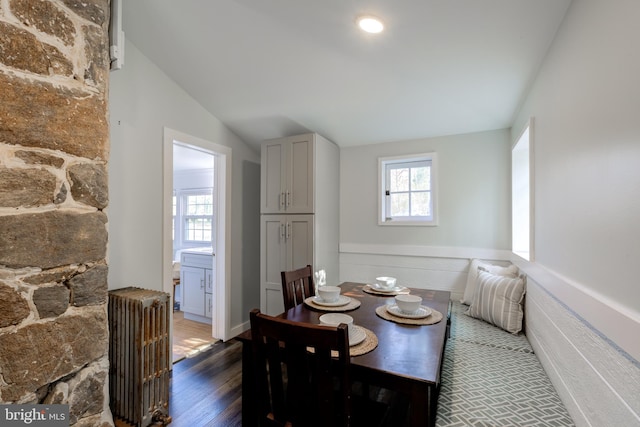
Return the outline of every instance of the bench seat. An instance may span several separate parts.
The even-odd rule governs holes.
[[[438,404],[436,426],[443,427],[472,426],[476,427],[501,426],[574,426],[573,422],[524,334],[513,335],[485,322],[465,315],[467,306],[452,301],[451,320],[451,335],[446,345]]]

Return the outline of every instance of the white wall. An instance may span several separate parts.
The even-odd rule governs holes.
[[[341,149],[340,270],[341,281],[371,281],[378,275],[394,275],[401,283],[417,287],[451,290],[455,298],[462,295],[469,259],[474,257],[498,260],[508,259],[511,240],[510,229],[510,135],[508,130],[494,131],[345,148]],[[438,205],[439,225],[434,227],[398,226],[379,226],[377,221],[378,194],[378,157],[423,153],[436,152],[438,156]]]
[[[640,40],[640,3],[636,0],[582,0],[573,2],[513,127],[513,140],[531,115],[535,117],[534,139],[535,163],[535,263],[519,262],[535,285],[526,303],[542,315],[529,319],[535,349],[578,425],[640,425],[640,367],[640,284],[635,263],[640,259],[640,53],[638,46]],[[557,305],[548,304],[551,298]]]
[[[640,317],[640,283],[633,265],[640,257],[640,52],[640,26],[636,23],[640,12],[640,3],[632,0],[618,0],[611,2],[592,0],[573,3],[549,55],[514,125],[514,131],[520,129],[528,117],[535,116],[535,148],[536,258],[538,263],[615,305]]]
[[[341,212],[340,217],[341,243],[469,247],[503,249],[510,249],[510,137],[508,129],[495,131],[345,148],[341,149]],[[393,226],[378,226],[377,217],[378,161],[379,157],[421,153],[436,152],[438,156],[438,203],[439,225],[435,227]]]
[[[244,210],[243,194],[251,194],[259,199],[259,178],[255,179],[255,173],[243,173],[247,162],[259,166],[259,154],[251,149],[216,118],[206,111],[150,61],[132,44],[126,41],[126,61],[123,69],[110,73],[111,150],[109,169],[110,204],[108,209],[109,221],[109,289],[134,285],[152,289],[162,289],[162,239],[163,127],[167,127],[218,144],[231,147],[233,160],[231,221],[231,328],[248,320],[248,305],[252,305],[259,297],[259,282],[246,283],[243,262],[252,262],[244,259],[254,257],[255,267],[259,266],[258,252],[247,252],[245,247],[259,247],[259,233],[245,233],[246,224],[259,221],[259,212]],[[253,177],[253,182],[248,181],[245,177]]]

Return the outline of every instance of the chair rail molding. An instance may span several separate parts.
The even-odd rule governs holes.
[[[406,256],[443,258],[465,258],[469,259],[476,258],[491,260],[507,261],[511,259],[512,255],[510,250],[506,249],[477,248],[465,247],[450,247],[432,246],[412,245],[378,244],[344,243],[340,243],[340,253],[379,255]]]

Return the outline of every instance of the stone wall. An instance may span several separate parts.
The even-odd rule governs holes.
[[[108,203],[107,162],[109,148],[107,106],[109,69],[108,42],[109,0],[0,0],[0,403],[69,403],[71,424],[78,426],[108,426],[114,424],[108,406],[108,383],[107,264],[107,217],[104,211]]]

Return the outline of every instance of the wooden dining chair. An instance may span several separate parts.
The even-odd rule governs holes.
[[[260,426],[297,427],[335,426],[344,427],[394,427],[405,426],[407,406],[398,405],[393,396],[389,397],[379,390],[371,395],[363,390],[363,381],[352,382],[347,326],[343,324],[333,327],[297,322],[260,313],[257,308],[250,312],[253,378],[255,391],[252,395],[257,403],[255,411]]]
[[[262,426],[351,426],[351,394],[350,361],[347,326],[342,324],[337,327],[331,327],[295,322],[263,314],[256,309],[250,312],[253,358],[258,406],[258,417]]]
[[[282,271],[281,273],[283,298],[285,311],[301,303],[307,298],[311,296],[315,296],[315,284],[313,279],[314,273],[310,264],[305,267],[290,271]]]

